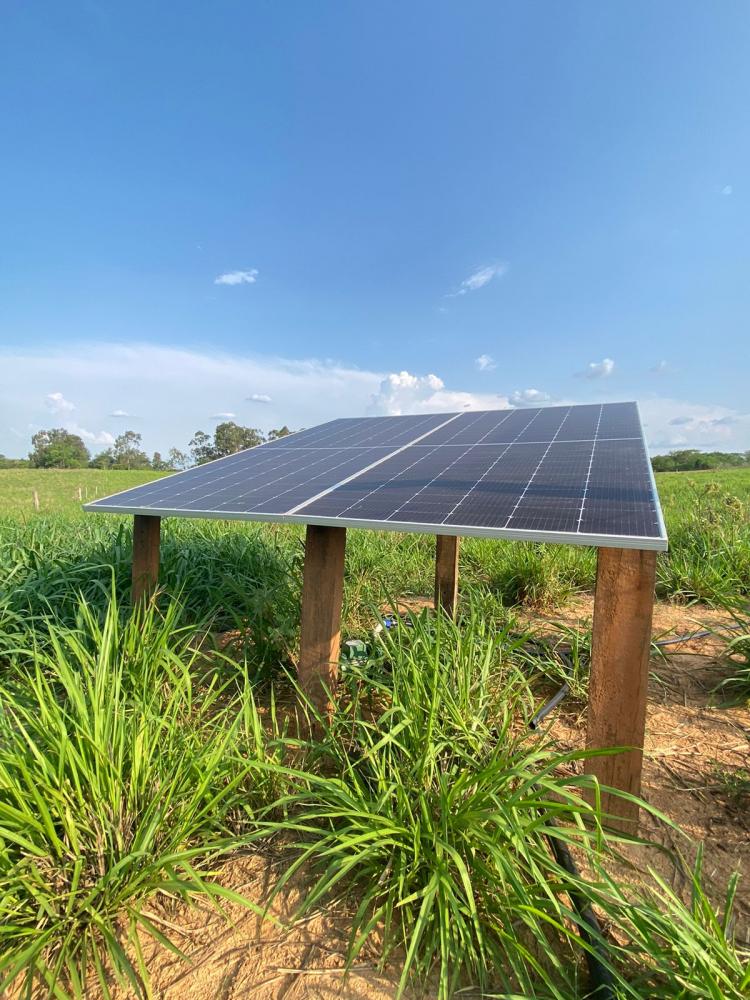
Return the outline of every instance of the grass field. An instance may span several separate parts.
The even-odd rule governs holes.
[[[0,471],[0,516],[4,514],[21,515],[34,512],[33,499],[34,490],[39,494],[41,513],[63,512],[71,516],[80,513],[79,489],[84,500],[105,496],[169,474],[143,471],[63,470],[11,469]],[[750,503],[750,469],[731,469],[684,473],[660,473],[656,475],[657,485],[667,517],[675,514],[679,506],[689,502],[693,495],[710,485],[736,497],[746,504]]]
[[[34,502],[35,491],[39,500],[39,514],[64,513],[68,516],[83,515],[80,503],[127,489],[158,478],[166,474],[147,471],[110,471],[90,469],[64,470],[11,469],[0,471],[0,516],[9,513],[20,517],[36,513]]]
[[[662,473],[657,478],[670,540],[670,553],[659,560],[658,596],[671,600],[725,603],[750,592],[750,468],[714,472]],[[72,575],[93,559],[105,563],[114,562],[126,582],[125,556],[119,561],[118,533],[129,520],[118,516],[84,514],[79,498],[102,496],[148,481],[159,474],[135,472],[7,470],[0,472],[0,518],[5,518],[4,538],[15,538],[17,548],[47,530],[49,539],[62,539],[59,560],[68,561]],[[551,546],[467,539],[463,542],[462,571],[465,584],[484,586],[505,603],[559,604],[577,590],[593,587],[595,564],[593,551],[569,546]],[[431,594],[432,539],[426,536],[351,531],[347,554],[349,607],[361,606],[387,595]],[[185,545],[195,547],[194,565],[204,564],[211,554],[205,547],[219,545],[225,568],[232,566],[232,552],[240,553],[244,545],[263,545],[263,539],[272,539],[274,550],[293,562],[301,535],[299,529],[237,522],[166,521],[165,528],[166,583],[170,584],[171,547],[174,543],[184,550],[177,579],[184,583],[188,572]],[[212,604],[212,595],[205,590],[204,611]],[[34,490],[39,497],[40,513],[33,508]],[[238,579],[246,576],[238,566]]]
[[[593,584],[595,560],[591,550],[471,539],[462,546],[462,604],[459,624],[424,612],[408,627],[371,637],[384,600],[431,594],[434,541],[426,536],[351,531],[346,570],[344,632],[370,641],[369,658],[346,671],[340,711],[311,728],[280,707],[297,701],[289,672],[298,642],[302,532],[295,527],[211,521],[165,521],[162,550],[162,595],[137,615],[128,608],[131,519],[81,513],[78,495],[101,496],[152,478],[148,473],[0,471],[0,996],[12,982],[54,997],[106,996],[116,980],[128,996],[148,996],[148,970],[141,944],[144,933],[166,944],[169,928],[153,922],[149,899],[238,899],[212,872],[239,851],[273,852],[280,881],[303,874],[309,881],[299,918],[341,896],[351,902],[351,962],[375,932],[381,955],[399,961],[403,985],[444,999],[469,986],[488,995],[566,999],[589,996],[587,953],[612,988],[600,997],[741,998],[750,990],[749,954],[732,939],[735,882],[719,905],[705,893],[699,858],[685,897],[648,871],[628,874],[617,839],[603,832],[599,810],[586,798],[580,753],[563,752],[547,732],[531,733],[525,724],[539,699],[538,678],[560,677],[560,660],[551,652],[528,666],[533,635],[518,624],[517,603],[554,607]],[[672,546],[660,559],[659,595],[677,601],[746,602],[750,583],[750,469],[723,473],[665,474],[658,477]],[[737,678],[748,693],[747,647],[737,635]],[[576,875],[549,844],[568,844],[582,868]],[[575,902],[591,903],[602,921],[593,927]],[[231,630],[237,641],[219,649],[212,637]],[[581,632],[574,648],[585,652],[587,637]]]

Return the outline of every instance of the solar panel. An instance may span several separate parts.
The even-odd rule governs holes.
[[[399,530],[663,550],[667,547],[666,534],[636,403],[615,403],[405,416],[339,419],[85,505],[87,511],[274,521]]]

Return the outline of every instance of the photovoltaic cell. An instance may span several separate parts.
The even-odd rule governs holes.
[[[86,509],[111,512],[255,519],[368,527],[660,549],[666,548],[666,537],[636,403],[619,403],[372,418],[339,419],[90,504]]]

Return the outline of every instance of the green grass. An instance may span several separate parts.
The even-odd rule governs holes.
[[[603,834],[599,809],[581,795],[592,782],[574,770],[583,754],[560,754],[546,734],[530,734],[525,727],[534,699],[516,657],[518,640],[489,626],[479,602],[460,625],[422,613],[411,627],[385,634],[372,662],[349,674],[341,708],[331,721],[319,719],[315,736],[301,739],[261,721],[251,684],[254,661],[234,662],[205,648],[205,632],[181,625],[185,611],[175,601],[131,618],[111,599],[103,617],[82,601],[71,625],[52,618],[26,623],[6,666],[0,719],[0,991],[20,979],[23,996],[81,997],[109,990],[114,979],[136,996],[148,996],[148,973],[137,935],[145,933],[178,950],[143,910],[148,897],[235,899],[213,876],[218,861],[251,843],[278,838],[287,861],[276,890],[302,868],[312,882],[298,915],[343,895],[355,910],[347,959],[353,963],[371,928],[381,927],[383,955],[405,954],[402,985],[434,987],[443,999],[469,984],[499,996],[575,1000],[588,994],[585,952],[595,950],[612,976],[616,998],[740,999],[750,984],[747,955],[731,941],[734,881],[720,909],[710,904],[697,868],[687,906],[654,874],[614,878],[609,868],[618,858],[618,840]],[[548,848],[550,837],[576,850],[582,874],[559,864]],[[592,930],[571,901],[579,896],[595,905],[606,931]]]
[[[739,468],[720,470],[705,470],[690,472],[673,472],[656,474],[657,488],[663,505],[668,510],[688,498],[696,489],[701,490],[710,485],[737,497],[746,504],[750,503],[750,468]]]
[[[353,962],[370,928],[379,922],[385,956],[406,955],[403,983],[435,984],[443,998],[469,983],[506,997],[583,998],[588,990],[584,952],[604,949],[618,998],[740,998],[750,990],[748,955],[731,940],[734,882],[719,907],[705,895],[699,857],[689,900],[679,899],[654,873],[624,877],[616,840],[603,834],[600,811],[582,796],[581,755],[562,755],[545,733],[528,733],[540,675],[559,683],[567,669],[553,649],[533,659],[512,607],[515,602],[552,606],[593,584],[595,553],[588,549],[467,539],[462,547],[462,619],[458,625],[423,612],[409,627],[371,639],[382,601],[431,592],[435,541],[427,536],[350,531],[347,548],[344,631],[375,643],[370,661],[346,671],[341,708],[332,720],[320,719],[313,739],[279,731],[273,692],[290,694],[287,674],[298,640],[303,533],[293,526],[166,519],[162,539],[162,591],[143,617],[132,617],[127,605],[132,542],[129,518],[81,514],[76,489],[102,494],[150,478],[148,473],[0,471],[0,749],[0,991],[18,975],[41,995],[82,997],[86,983],[124,981],[135,995],[148,995],[147,974],[137,942],[139,928],[172,947],[142,911],[151,895],[221,897],[213,873],[219,860],[258,838],[284,842],[289,874],[301,866],[311,879],[308,908],[343,894],[355,911],[348,958]],[[747,503],[750,469],[662,477],[672,552],[659,560],[659,593],[676,599],[738,602],[750,587]],[[745,697],[747,651],[742,637],[732,632],[725,693]],[[584,692],[588,635],[562,630],[559,637],[574,662],[574,693]],[[590,899],[602,919],[603,933],[582,944],[575,895]],[[572,845],[585,873],[573,877],[548,850],[550,837]],[[231,629],[237,638],[230,655],[214,650],[210,636]],[[22,498],[35,487],[51,512],[36,514]],[[269,708],[263,718],[255,706],[261,697]]]
[[[29,517],[36,514],[33,497],[35,490],[39,500],[39,514],[63,513],[70,517],[84,516],[80,503],[127,489],[159,478],[166,474],[147,471],[111,471],[88,469],[59,470],[11,469],[0,471],[0,513],[21,517]]]
[[[662,473],[657,478],[670,539],[670,553],[659,558],[657,592],[662,599],[722,603],[750,593],[750,468],[692,473]],[[76,567],[89,563],[92,545],[99,560],[116,562],[127,541],[120,528],[130,520],[119,516],[84,514],[77,498],[79,488],[92,499],[154,478],[155,473],[88,470],[0,470],[0,545],[13,536],[23,548],[38,545],[53,559],[58,555],[57,541],[66,536],[59,553],[61,569],[76,575]],[[481,587],[507,604],[521,603],[555,606],[576,592],[593,587],[595,567],[594,550],[576,547],[465,539],[462,548],[462,577],[468,587]],[[426,536],[351,531],[347,554],[347,606],[355,623],[360,609],[373,599],[373,593],[430,595],[434,540]],[[183,522],[167,522],[165,534],[179,536],[181,546],[190,548],[190,557],[205,565],[200,555],[209,534],[214,545],[219,536],[246,539],[245,545],[257,546],[259,538],[268,538],[293,561],[301,536],[300,529],[234,522]],[[41,513],[33,511],[32,491],[39,494]],[[235,541],[226,543],[238,555],[243,543]],[[175,582],[168,570],[165,582],[173,590]],[[189,574],[187,570],[176,575],[182,581]],[[53,513],[48,528],[45,516]]]
[[[172,947],[141,911],[140,902],[157,891],[177,897],[233,897],[210,877],[217,860],[246,840],[254,812],[278,797],[278,780],[254,765],[276,760],[274,745],[263,738],[250,687],[221,684],[214,677],[201,677],[195,630],[177,626],[177,605],[170,605],[162,617],[152,606],[141,615],[124,619],[116,602],[111,601],[102,621],[81,603],[76,624],[68,627],[52,620],[36,624],[41,649],[31,635],[16,648],[13,683],[5,686],[0,714],[0,992],[20,977],[25,997],[37,986],[52,997],[81,996],[93,977],[107,996],[109,975],[141,996],[147,978],[137,937],[139,927]]]

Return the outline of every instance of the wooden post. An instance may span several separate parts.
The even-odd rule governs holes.
[[[454,617],[456,612],[458,593],[458,574],[459,538],[455,536],[436,535],[435,587],[434,606],[436,610],[442,608],[447,615]]]
[[[160,549],[160,517],[151,515],[134,515],[132,566],[132,602],[134,606],[143,599],[148,599],[157,585],[159,569]]]
[[[648,674],[657,554],[653,551],[599,548],[595,596],[588,706],[587,749],[630,747],[619,754],[588,758],[585,763],[585,772],[596,776],[600,783],[639,796],[640,790],[647,701]],[[635,834],[638,828],[638,807],[611,794],[602,793],[602,811],[614,818],[605,822],[614,829]]]
[[[331,698],[337,683],[340,645],[340,622],[342,605],[346,532],[346,528],[307,525],[306,535],[301,620],[300,653],[298,667],[298,677],[302,688],[311,701],[321,712],[330,714],[333,709]]]

